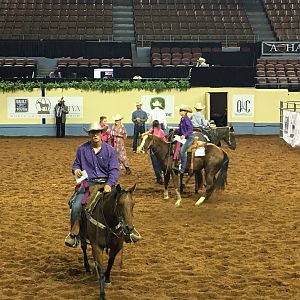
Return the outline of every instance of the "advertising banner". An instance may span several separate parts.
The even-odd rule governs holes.
[[[7,106],[8,118],[54,118],[54,107],[62,97],[21,97],[7,97]],[[83,118],[83,97],[64,97],[65,105],[68,106],[69,114],[68,112],[67,118]]]

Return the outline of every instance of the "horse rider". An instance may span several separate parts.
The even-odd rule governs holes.
[[[87,199],[90,193],[90,188],[97,186],[97,188],[103,187],[103,193],[111,193],[112,187],[116,185],[119,179],[120,175],[119,165],[117,155],[113,147],[105,142],[102,142],[102,136],[103,128],[96,122],[89,125],[87,129],[83,128],[88,134],[90,139],[89,141],[79,146],[76,153],[76,157],[72,167],[72,173],[76,176],[77,180],[84,179],[75,187],[75,192],[70,200],[70,207],[71,211],[70,215],[71,231],[65,239],[65,245],[76,248],[79,243],[80,239],[79,235],[80,231],[81,215],[82,207],[87,203]],[[131,236],[134,241],[141,239],[141,236],[132,234]]]
[[[202,132],[204,136],[207,136],[208,141],[212,141],[211,136],[207,129],[209,128],[209,123],[205,118],[202,112],[202,110],[206,107],[199,102],[195,104],[194,107],[196,111],[192,114],[191,119],[193,125],[194,131],[198,131]]]
[[[184,104],[182,104],[178,107],[176,107],[179,111],[181,118],[179,125],[178,132],[180,136],[180,139],[185,141],[180,150],[181,163],[179,166],[178,171],[183,174],[185,172],[187,160],[187,155],[186,150],[193,144],[194,140],[193,125],[190,118],[188,117],[187,113],[192,113],[192,109],[188,106]]]

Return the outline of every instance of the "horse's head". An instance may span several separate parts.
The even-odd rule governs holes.
[[[144,133],[142,136],[141,144],[137,147],[137,153],[143,153],[147,152],[150,148],[153,142],[153,135],[148,133]]]
[[[129,189],[122,189],[120,185],[115,186],[117,191],[119,195],[119,196],[117,200],[116,207],[117,212],[122,229],[125,236],[127,235],[128,236],[132,233],[134,229],[133,220],[133,210],[135,202],[132,196],[133,193],[136,187],[136,183],[134,186]]]

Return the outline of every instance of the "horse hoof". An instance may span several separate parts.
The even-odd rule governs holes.
[[[201,196],[203,197],[199,197],[201,198],[195,203],[195,206],[198,206],[204,202],[205,198],[206,197]]]
[[[169,197],[165,197],[162,199],[166,200],[169,200]]]
[[[112,285],[111,281],[106,282],[105,280],[105,286],[107,287],[111,287]]]
[[[175,205],[176,207],[180,207],[181,205],[181,201],[179,200],[177,201],[176,201]]]

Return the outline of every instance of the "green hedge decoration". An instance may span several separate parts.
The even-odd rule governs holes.
[[[22,82],[18,81],[14,82],[8,81],[0,81],[0,91],[4,92],[27,91],[31,91],[35,88],[40,88],[44,87],[46,90],[61,89],[76,89],[84,91],[118,92],[120,91],[143,90],[160,93],[161,92],[174,89],[176,90],[185,91],[189,89],[190,85],[188,80],[170,81],[167,82],[163,81],[144,81],[140,80],[134,81],[105,80],[97,80],[93,81],[85,80],[80,81],[49,82],[46,83],[38,81],[26,82]]]

